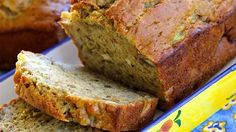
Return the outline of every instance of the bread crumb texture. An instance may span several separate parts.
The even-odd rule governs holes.
[[[108,6],[102,6],[97,2],[90,0],[81,0],[74,3],[70,12],[63,13],[61,23],[62,26],[77,46],[79,50],[79,55],[84,65],[93,70],[123,83],[134,88],[149,92],[159,97],[164,107],[168,108],[190,93],[217,71],[228,61],[234,57],[236,53],[236,47],[233,41],[236,37],[234,25],[236,18],[235,12],[236,4],[236,0],[136,0],[130,1],[124,0],[106,1]],[[226,36],[230,39],[222,49],[222,40]],[[219,58],[218,53],[224,54]],[[227,49],[233,49],[230,53]]]
[[[13,131],[16,132],[33,132],[31,131],[39,132],[43,132],[41,131],[48,132],[62,132],[60,131],[67,132],[85,132],[102,131],[97,129],[93,129],[89,127],[82,127],[81,125],[74,123],[69,123],[60,121],[53,118],[41,112],[40,110],[36,109],[21,99],[15,99],[17,100],[13,100],[10,104],[3,106],[0,110],[0,131],[5,132]]]
[[[82,125],[95,127],[101,129],[113,131],[134,130],[138,129],[142,127],[152,120],[157,102],[157,98],[143,92],[135,91],[124,86],[92,72],[91,72],[84,68],[79,68],[61,63],[55,62],[45,57],[45,56],[28,52],[23,52],[18,55],[18,61],[16,65],[16,71],[14,79],[16,84],[16,93],[28,103],[58,119],[69,122],[71,121],[78,122]]]

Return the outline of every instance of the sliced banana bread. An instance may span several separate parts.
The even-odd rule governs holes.
[[[91,72],[83,68],[78,68],[68,65],[54,62],[42,55],[23,51],[18,56],[18,61],[16,64],[16,71],[14,79],[15,83],[16,83],[15,90],[18,95],[28,103],[35,107],[60,120],[69,122],[71,121],[80,123],[82,125],[95,127],[101,129],[112,131],[119,131],[136,130],[143,127],[153,119],[157,102],[157,98],[143,92],[134,91],[99,75]]]
[[[124,0],[103,0],[99,1],[89,0],[74,0],[72,10],[68,13],[63,13],[61,24],[74,41],[79,49],[80,57],[86,67],[104,74],[127,85],[152,93],[160,97],[160,105],[166,108],[170,107],[185,96],[192,92],[196,88],[207,80],[231,59],[236,55],[236,44],[234,40],[236,39],[236,0],[132,0],[128,1]],[[227,41],[222,47],[222,40]]]
[[[0,107],[0,131],[3,132],[54,132],[98,132],[102,130],[93,129],[90,127],[83,127],[75,123],[69,123],[60,121],[45,114],[31,106],[21,99],[16,99],[12,101],[11,102],[11,103],[2,107]]]

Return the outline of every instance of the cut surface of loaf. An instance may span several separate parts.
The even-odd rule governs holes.
[[[27,102],[35,107],[60,120],[78,122],[82,125],[95,127],[101,129],[112,131],[119,131],[136,130],[141,128],[152,120],[157,103],[157,98],[144,92],[140,92],[129,89],[120,84],[114,82],[97,74],[90,72],[83,68],[78,68],[64,64],[55,62],[42,55],[24,51],[22,51],[18,56],[18,60],[16,64],[16,72],[14,78],[15,84],[16,82],[15,90],[18,95]]]
[[[27,50],[37,52],[41,52],[46,49],[54,45],[66,37],[65,33],[57,22],[60,18],[61,11],[68,11],[70,6],[69,0],[1,0],[0,3],[0,43],[1,41],[0,48],[1,46],[0,53],[0,69],[7,69],[14,68],[17,57],[16,57],[18,53],[22,50]]]
[[[82,127],[81,125],[74,123],[69,123],[61,121],[58,120],[43,113],[39,110],[26,103],[26,102],[21,99],[16,99],[11,101],[11,103],[2,107],[0,107],[0,131],[3,132],[8,132],[12,131],[17,132],[33,132],[31,131],[40,132],[94,132],[98,131],[96,132],[102,131],[100,130],[93,129],[90,127]]]
[[[156,95],[160,98],[160,104],[162,108],[169,108],[185,96],[189,94],[207,80],[231,59],[236,55],[236,30],[235,26],[236,20],[236,0],[221,0],[217,1],[197,0],[135,0],[127,2],[126,0],[104,0],[101,2],[89,0],[82,0],[78,1],[74,1],[71,11],[63,14],[61,24],[67,33],[73,39],[79,50],[79,56],[86,67],[104,74],[127,85],[146,91]]]

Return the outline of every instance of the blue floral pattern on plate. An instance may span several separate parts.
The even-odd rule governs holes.
[[[236,95],[233,95],[229,101],[230,102],[223,107],[223,108],[218,111],[205,121],[193,130],[193,132],[228,132],[236,132]]]

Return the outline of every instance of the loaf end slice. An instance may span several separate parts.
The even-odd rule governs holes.
[[[129,89],[104,77],[91,72],[83,68],[79,68],[64,64],[55,62],[42,55],[23,51],[18,56],[18,61],[16,65],[16,71],[14,79],[16,84],[15,89],[16,93],[23,99],[30,104],[35,107],[60,120],[68,122],[77,122],[85,126],[90,126],[111,131],[119,131],[136,130],[141,128],[151,121],[154,115],[157,102],[157,98],[143,92],[140,92]]]
[[[68,123],[57,120],[41,112],[40,110],[36,109],[21,99],[16,99],[11,101],[8,105],[3,105],[0,109],[0,131],[19,131],[30,132],[34,131],[41,132],[39,131],[49,132],[53,131],[54,132],[60,131],[81,132],[89,132],[96,131],[98,132],[102,130],[100,130],[94,129],[90,127],[82,127],[82,126],[75,123]]]

